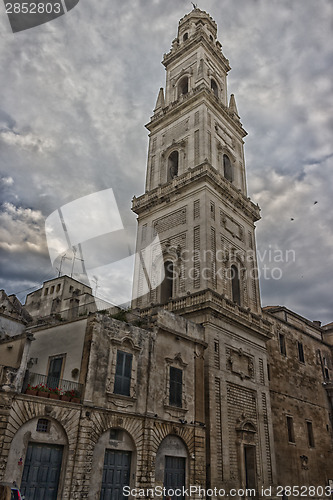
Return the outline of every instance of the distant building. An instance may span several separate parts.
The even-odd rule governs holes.
[[[65,276],[46,282],[42,289],[30,294],[22,311],[3,295],[5,321],[0,346],[1,375],[0,382],[0,471],[5,481],[18,482],[27,500],[37,499],[43,493],[48,500],[79,499],[122,499],[125,486],[133,490],[130,497],[160,498],[156,487],[179,490],[181,494],[164,493],[163,497],[186,498],[183,488],[197,487],[191,491],[191,499],[224,497],[220,489],[237,499],[254,497],[259,498],[305,497],[320,499],[329,497],[333,472],[332,439],[333,384],[332,363],[333,326],[312,322],[281,306],[261,308],[258,282],[254,223],[260,218],[259,208],[247,196],[243,144],[246,133],[240,121],[234,96],[227,97],[227,72],[231,69],[217,39],[217,25],[207,13],[195,8],[179,22],[177,37],[162,61],[166,69],[166,88],[159,91],[153,116],[147,126],[150,133],[145,194],[133,200],[133,210],[138,216],[137,252],[140,258],[136,268],[131,312],[105,308],[94,304],[91,288]],[[147,245],[147,234],[158,235],[161,246]],[[166,277],[157,287],[162,268]],[[217,490],[206,494],[200,488]]]

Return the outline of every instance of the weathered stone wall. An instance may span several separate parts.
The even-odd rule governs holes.
[[[275,319],[273,338],[267,343],[270,380],[270,392],[277,467],[277,484],[296,486],[326,486],[331,478],[333,467],[331,410],[328,397],[325,388],[325,378],[323,370],[323,358],[327,359],[329,376],[331,374],[332,358],[331,348],[320,340],[320,332],[318,328],[311,328],[308,321],[304,320],[303,329],[302,324],[298,316],[298,322],[288,323],[280,319]],[[288,439],[287,417],[291,417],[294,435],[293,442]],[[311,423],[313,431],[314,446],[310,446],[308,438],[307,422]],[[298,342],[302,343],[304,354],[304,363],[299,359]],[[280,344],[280,335],[284,336],[286,354],[281,353]]]

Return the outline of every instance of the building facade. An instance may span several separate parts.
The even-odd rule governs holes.
[[[160,89],[152,118],[148,124],[149,142],[145,194],[133,199],[133,211],[138,215],[137,264],[134,277],[132,310],[127,312],[110,310],[96,312],[90,288],[64,275],[46,283],[41,290],[29,294],[22,312],[13,298],[8,301],[2,294],[0,357],[2,363],[0,385],[0,479],[19,484],[27,500],[43,496],[49,500],[74,499],[119,499],[127,486],[133,499],[141,488],[144,498],[159,498],[156,488],[181,489],[173,498],[186,498],[181,488],[197,487],[191,498],[223,498],[223,491],[237,498],[299,497],[294,487],[304,487],[302,497],[327,498],[333,474],[332,435],[332,325],[320,326],[280,306],[261,309],[256,260],[255,223],[260,217],[259,208],[247,196],[243,145],[246,133],[240,121],[234,96],[227,97],[227,72],[231,69],[218,41],[216,23],[207,13],[195,8],[179,22],[177,37],[163,60],[166,71],[166,89]]]

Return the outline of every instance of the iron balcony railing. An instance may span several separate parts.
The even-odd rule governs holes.
[[[83,394],[83,384],[82,384],[52,376],[48,376],[36,373],[31,372],[27,372],[23,385],[22,392],[25,392],[30,385],[30,387],[43,386],[49,389],[58,389],[61,395],[73,391],[77,398],[81,399]]]

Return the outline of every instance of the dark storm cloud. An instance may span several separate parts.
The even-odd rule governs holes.
[[[2,236],[1,258],[7,269],[0,284],[10,292],[18,291],[43,278],[50,270],[44,234],[44,219],[59,206],[91,193],[112,187],[125,225],[134,223],[129,207],[132,196],[143,193],[147,150],[147,132],[144,127],[152,113],[159,88],[164,85],[165,73],[160,61],[176,36],[178,20],[192,8],[189,1],[127,0],[120,2],[103,0],[99,2],[81,2],[67,15],[37,28],[15,35],[11,34],[5,17],[0,18],[2,43],[0,65],[7,70],[1,74],[0,157],[2,188],[2,214],[4,225]],[[248,135],[245,148],[249,195],[262,207],[262,219],[257,225],[257,240],[259,252],[263,253],[270,245],[283,251],[295,250],[296,262],[281,262],[282,279],[261,281],[263,304],[283,304],[312,319],[332,320],[332,217],[331,204],[333,179],[332,152],[332,83],[333,39],[330,21],[333,7],[329,0],[282,0],[269,2],[257,0],[202,0],[198,7],[209,12],[217,22],[224,53],[233,68],[229,75],[228,94],[235,93],[240,116]]]

